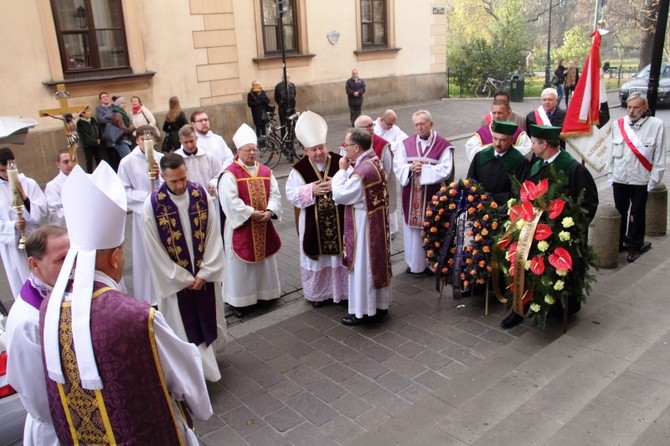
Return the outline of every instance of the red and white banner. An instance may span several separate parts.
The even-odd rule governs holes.
[[[589,55],[584,64],[582,72],[567,110],[562,129],[562,136],[568,146],[577,152],[592,167],[597,170],[603,170],[605,163],[607,149],[605,142],[611,130],[605,85],[601,70],[600,55],[601,36],[607,33],[607,31],[598,29],[593,34],[593,44]]]

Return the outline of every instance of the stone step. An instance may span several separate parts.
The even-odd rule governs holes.
[[[670,299],[664,299],[663,283],[670,268],[670,261],[663,255],[670,246],[670,241],[660,241],[653,250],[645,254],[636,262],[619,268],[617,272],[598,279],[609,283],[596,285],[588,303],[570,323],[567,335],[561,335],[559,324],[550,325],[546,330],[534,329],[504,347],[495,355],[425,398],[375,431],[371,431],[355,442],[364,445],[425,444],[435,440],[442,444],[506,444],[513,438],[517,444],[565,444],[574,426],[584,438],[593,438],[595,444],[630,444],[637,439],[658,438],[668,433],[663,423],[669,418],[670,391],[667,367],[670,363],[667,343],[670,339],[666,321],[670,315]]]

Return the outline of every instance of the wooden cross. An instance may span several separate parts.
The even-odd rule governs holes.
[[[70,113],[74,115],[81,114],[89,105],[71,105],[68,103],[69,93],[65,88],[65,84],[57,84],[57,89],[55,96],[59,101],[60,108],[58,108],[39,110],[39,116],[42,117],[48,116],[63,121],[64,128],[68,142],[68,147],[73,163],[77,164],[77,158],[76,154],[77,150],[76,128],[69,127],[63,115],[67,113]]]

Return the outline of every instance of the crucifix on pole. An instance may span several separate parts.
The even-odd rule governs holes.
[[[72,162],[76,164],[77,160],[76,154],[77,150],[78,137],[76,131],[76,124],[75,117],[79,115],[90,106],[86,105],[70,105],[68,101],[70,94],[65,88],[65,84],[57,84],[57,89],[55,96],[59,101],[59,108],[39,110],[39,116],[44,117],[46,116],[63,121],[64,129],[67,137],[68,149],[72,158]]]

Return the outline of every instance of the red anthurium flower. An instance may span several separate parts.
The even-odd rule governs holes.
[[[521,218],[522,209],[522,205],[518,204],[520,205],[514,205],[510,207],[509,212],[510,220],[513,224]]]
[[[538,224],[536,228],[535,236],[534,237],[536,241],[539,241],[544,240],[551,236],[553,232],[551,228],[546,224]]]
[[[532,272],[536,275],[542,275],[545,269],[545,265],[543,257],[538,255],[531,259],[530,268]]]
[[[566,270],[570,270],[572,266],[572,260],[570,255],[568,251],[561,247],[557,247],[553,253],[549,257],[549,262],[554,268],[559,269]]]
[[[534,218],[534,210],[532,205],[530,201],[524,201],[522,205],[521,218],[525,220],[526,221],[532,221]]]
[[[546,193],[548,189],[549,183],[548,179],[545,178],[537,183],[536,188],[536,197],[538,198],[545,194]]]
[[[520,197],[522,201],[535,200],[537,197],[537,186],[532,181],[528,180],[521,185],[520,192]]]
[[[507,237],[502,239],[498,242],[498,246],[501,250],[506,248],[510,243],[512,240],[512,238],[511,237]]]
[[[563,199],[557,198],[550,203],[548,207],[549,213],[549,217],[550,219],[554,219],[558,217],[562,212],[564,208],[565,203]]]
[[[511,262],[514,255],[515,255],[517,248],[518,242],[515,242],[511,244],[508,249],[508,252],[510,256],[510,260]]]

